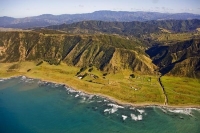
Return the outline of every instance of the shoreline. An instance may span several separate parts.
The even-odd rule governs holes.
[[[42,78],[34,78],[24,75],[21,75],[17,76],[12,76],[7,78],[1,77],[0,78],[1,79],[9,79],[14,78],[21,77],[25,76],[26,78],[35,79],[39,80],[43,82],[51,82],[49,83],[64,85],[64,87],[71,88],[71,89],[76,91],[79,92],[79,91],[89,95],[93,95],[101,97],[106,99],[114,103],[125,106],[140,107],[158,107],[175,109],[182,108],[189,108],[200,109],[200,105],[166,105],[159,103],[147,103],[149,102],[141,103],[132,103],[124,101],[122,101],[120,100],[107,95],[99,93],[94,93],[88,92],[84,90],[75,88],[75,87],[67,85],[66,83],[62,83],[49,80],[46,80]]]

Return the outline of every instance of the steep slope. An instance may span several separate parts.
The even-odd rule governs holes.
[[[140,36],[144,34],[154,33],[158,33],[162,31],[162,29],[168,30],[172,32],[182,32],[193,31],[200,27],[200,20],[163,20],[161,21],[152,21],[140,22],[136,21],[132,22],[113,22],[93,21],[84,21],[71,24],[67,24],[48,26],[47,29],[62,30],[69,33],[79,33],[77,34],[84,33],[103,33],[112,34],[129,35]]]
[[[116,21],[121,22],[142,21],[157,20],[165,20],[174,19],[179,20],[196,19],[200,19],[200,15],[193,14],[187,13],[170,14],[168,13],[148,12],[144,12],[138,11],[139,12],[113,11],[97,11],[92,13],[78,14],[68,14],[58,15],[44,14],[39,16],[20,18],[0,17],[0,27],[15,28],[22,28],[41,27],[52,25],[66,23],[68,24],[76,22],[91,20],[106,21],[112,22]]]
[[[131,70],[145,74],[150,74],[154,73],[155,65],[152,64],[150,59],[146,56],[144,52],[144,48],[140,47],[136,42],[116,36],[110,35],[78,35],[56,34],[47,34],[36,32],[0,32],[0,62],[7,62],[30,61],[44,60],[52,64],[58,65],[61,61],[66,63],[70,65],[82,67],[86,66],[93,65],[100,70],[109,72],[118,71],[125,69],[131,69]]]
[[[182,76],[195,77],[200,77],[200,39],[192,39],[190,40],[184,41],[175,43],[170,45],[167,45],[155,46],[146,51],[150,56],[152,59],[154,64],[156,64],[159,68],[160,69],[159,71],[163,74]]]

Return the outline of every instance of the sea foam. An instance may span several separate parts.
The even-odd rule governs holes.
[[[122,119],[125,120],[127,119],[127,116],[123,115],[122,114]]]
[[[112,107],[115,108],[123,108],[125,107],[121,106],[111,103],[107,104],[107,105]]]
[[[142,119],[142,115],[138,115],[138,116],[134,114],[130,114],[130,115],[132,119],[133,120],[137,121],[141,121]]]
[[[19,79],[23,82],[28,83],[34,83],[34,79],[26,77],[27,76],[21,76],[21,79]]]
[[[146,110],[138,109],[136,110],[141,114],[143,114],[145,111]]]
[[[112,109],[105,109],[104,112],[108,112],[110,114],[114,113],[119,109],[115,108],[110,108]]]
[[[95,95],[86,94],[86,93],[80,91],[74,90],[74,89],[67,86],[65,86],[66,90],[67,92],[68,90],[68,94],[71,93],[75,93],[74,97],[79,97],[79,96],[83,98],[82,100],[85,101],[91,101],[92,103],[92,100]],[[178,108],[168,108],[162,107],[160,108],[163,112],[168,113],[166,112],[177,113],[183,114],[190,115],[192,116],[192,112],[193,108],[184,108],[186,109]],[[134,107],[130,107],[130,110],[138,110],[136,111],[140,113],[140,115],[131,114],[131,118],[134,120],[142,120],[142,114],[145,114],[145,110],[141,109],[138,109]],[[112,103],[110,103],[106,105],[111,107],[113,107],[109,109],[105,109],[104,112],[115,113],[119,108],[122,109],[125,107]],[[61,86],[61,84],[53,83],[39,80],[38,83],[38,84],[43,85],[49,85],[53,87],[57,87]],[[30,83],[34,80],[25,76],[20,76],[22,81]],[[0,79],[0,82],[2,82],[8,79],[11,79],[12,77],[10,78]],[[103,102],[110,102],[109,100],[105,99],[104,98]],[[14,77],[12,78],[16,78],[18,77]],[[96,102],[100,102],[102,101],[98,101]],[[124,116],[123,118],[125,118]]]
[[[111,103],[110,103],[106,105],[113,108],[107,109],[105,109],[104,112],[108,112],[110,114],[114,113],[119,109],[117,108],[121,108],[121,109],[125,107],[121,106]]]
[[[76,93],[75,97],[79,97],[78,93],[77,95]]]
[[[192,110],[190,109],[168,109],[169,112],[176,113],[184,114],[188,115],[192,115]]]
[[[192,108],[161,108],[162,111],[166,113],[168,112],[175,113],[188,115],[192,116],[192,110],[195,110]]]

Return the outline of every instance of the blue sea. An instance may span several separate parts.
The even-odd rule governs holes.
[[[126,105],[120,105],[106,98],[95,95],[91,95],[78,91],[76,91],[71,88],[64,85],[41,81],[42,80],[28,78],[23,76],[6,79],[0,79],[0,133],[200,133],[200,109],[190,108],[170,108],[155,106],[137,107]]]

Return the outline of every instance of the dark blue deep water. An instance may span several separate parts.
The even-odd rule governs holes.
[[[63,85],[50,83],[51,82],[45,82],[35,79],[31,79],[24,77],[18,77],[7,79],[0,79],[0,133],[200,133],[200,110],[190,108],[176,109],[160,107],[133,107],[125,105],[119,105],[105,98],[93,95],[88,95],[81,92],[74,91],[74,90]]]

